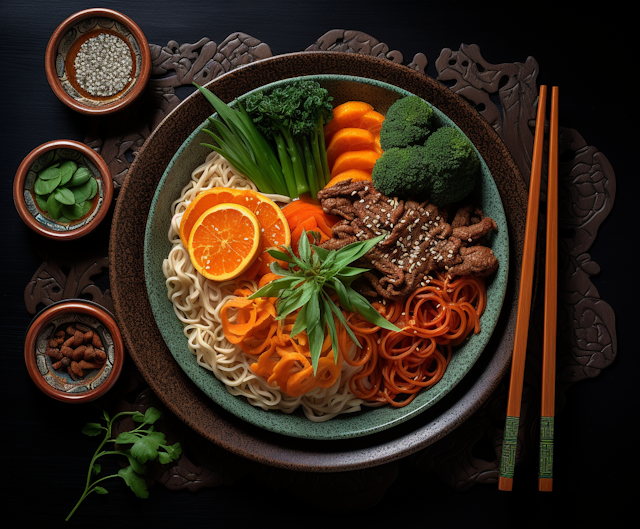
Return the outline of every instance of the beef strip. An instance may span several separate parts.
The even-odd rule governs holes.
[[[322,244],[325,249],[337,249],[360,240],[368,240],[380,235],[386,235],[384,239],[364,256],[356,265],[372,268],[353,284],[364,295],[375,297],[380,296],[389,300],[403,299],[413,290],[427,281],[430,273],[435,270],[448,272],[451,276],[468,274],[488,275],[497,269],[498,263],[490,248],[477,245],[477,241],[491,231],[497,229],[495,222],[470,205],[458,208],[450,225],[447,221],[450,213],[449,209],[439,209],[432,204],[387,197],[376,190],[371,182],[346,180],[321,191],[318,196],[324,212],[344,218],[332,227],[333,238]]]

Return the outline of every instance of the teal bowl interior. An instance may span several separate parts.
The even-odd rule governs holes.
[[[171,248],[168,236],[171,220],[171,205],[191,178],[192,171],[203,162],[211,150],[200,143],[209,141],[209,136],[201,131],[208,124],[204,121],[187,139],[176,153],[167,167],[153,197],[145,231],[144,260],[145,278],[149,300],[156,323],[169,350],[183,371],[213,402],[238,417],[256,426],[287,436],[319,440],[347,439],[367,435],[393,427],[427,410],[440,400],[458,384],[482,354],[498,321],[507,286],[509,255],[509,242],[506,218],[498,190],[486,164],[481,158],[481,178],[474,195],[474,203],[482,208],[485,214],[496,221],[498,230],[492,234],[491,247],[500,262],[498,270],[487,282],[487,308],[481,319],[481,332],[473,336],[463,345],[455,349],[452,359],[442,379],[429,389],[422,390],[412,402],[403,408],[364,408],[361,412],[341,415],[322,423],[311,422],[301,411],[291,414],[275,411],[266,411],[251,405],[243,398],[231,395],[212,373],[198,365],[188,346],[182,324],[175,315],[173,306],[167,295],[162,265]],[[317,75],[304,78],[316,80],[327,89],[337,105],[350,100],[366,101],[383,114],[395,100],[411,93],[386,83],[363,78],[340,75]],[[457,126],[434,107],[442,125]],[[290,79],[261,87],[267,90],[283,83],[289,83]]]

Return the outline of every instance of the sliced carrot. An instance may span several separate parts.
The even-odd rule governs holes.
[[[379,133],[385,118],[384,115],[374,110],[371,110],[363,115],[348,122],[346,126],[366,129],[373,133],[374,135]]]
[[[333,117],[325,127],[324,131],[325,135],[325,141],[329,141],[331,137],[338,130],[347,126],[347,123],[363,116],[373,109],[371,105],[365,102],[359,101],[349,101],[337,106],[333,110]]]
[[[362,181],[373,180],[370,172],[365,171],[358,169],[350,169],[342,172],[333,177],[325,187],[326,188],[330,187],[340,182],[350,179],[354,181]],[[293,233],[292,236],[293,239]]]
[[[331,171],[331,176],[333,177],[342,172],[351,169],[360,169],[371,173],[377,159],[382,155],[373,149],[362,149],[360,150],[353,150],[347,151],[338,156]]]
[[[354,150],[369,149],[375,147],[375,136],[368,130],[350,127],[339,129],[334,135],[327,147],[327,156],[329,168],[331,171],[338,156],[345,152]]]

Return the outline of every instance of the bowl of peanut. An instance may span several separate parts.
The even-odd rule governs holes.
[[[46,307],[36,315],[28,329],[24,349],[25,361],[29,375],[39,389],[54,399],[67,402],[85,402],[93,400],[105,394],[116,382],[121,372],[124,360],[124,344],[115,319],[105,308],[88,300],[78,299],[58,302]]]

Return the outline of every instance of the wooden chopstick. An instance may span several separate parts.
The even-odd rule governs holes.
[[[547,206],[545,285],[542,385],[540,428],[539,465],[539,491],[551,491],[553,484],[552,472],[553,468],[553,447],[555,404],[556,333],[557,329],[557,301],[558,217],[558,102],[559,94],[558,87],[552,87],[551,100],[549,139],[549,152]]]
[[[524,243],[518,305],[507,409],[501,459],[499,482],[499,490],[512,491],[517,445],[517,441],[522,394],[527,341],[532,294],[533,276],[535,260],[541,175],[547,90],[546,85],[541,85],[539,93],[530,180]]]

